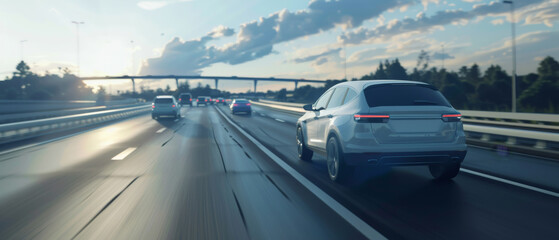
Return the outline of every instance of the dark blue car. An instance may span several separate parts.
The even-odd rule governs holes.
[[[243,112],[248,114],[250,115],[252,111],[251,110],[251,104],[248,100],[244,99],[236,99],[231,103],[230,107],[232,114],[235,114],[239,112]]]

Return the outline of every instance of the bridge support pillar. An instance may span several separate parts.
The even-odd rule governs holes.
[[[257,84],[258,80],[254,80],[254,91],[253,89],[254,94],[256,94],[257,88]]]
[[[132,88],[133,91],[132,92],[134,96],[136,93],[135,82],[134,78],[131,78],[132,86],[133,90]]]
[[[298,86],[298,81],[296,81],[294,82],[295,86],[294,90],[296,90]]]
[[[215,79],[215,89],[218,90],[218,80],[220,79]]]
[[[179,79],[177,78],[175,78],[176,86],[178,90],[179,88]]]

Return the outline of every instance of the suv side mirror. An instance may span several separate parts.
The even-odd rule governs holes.
[[[303,108],[304,110],[309,111],[313,111],[312,104],[306,104],[308,105],[304,105]]]

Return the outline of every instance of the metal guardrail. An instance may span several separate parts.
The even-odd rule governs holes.
[[[55,111],[67,109],[72,109],[92,107],[98,106],[98,103],[96,101],[84,100],[73,100],[68,101],[58,100],[0,100],[0,114],[6,114],[27,113],[36,112]],[[138,103],[138,99],[124,99],[120,100],[109,100],[104,102],[103,105],[108,106],[125,105],[129,105],[133,104]]]
[[[557,125],[548,125],[550,124],[559,124],[559,115],[553,114],[513,113],[481,111],[458,110],[462,113],[464,125],[464,129],[468,138],[483,141],[496,141],[503,142],[509,145],[520,145],[532,147],[538,149],[554,149],[559,147],[559,133],[549,131],[559,129]],[[265,100],[261,100],[257,102],[253,102],[253,104],[277,109],[281,111],[302,114],[306,111],[301,108],[305,104],[291,103],[287,103]],[[529,121],[532,123],[526,123],[522,121]],[[530,128],[529,130],[521,128]]]
[[[126,108],[131,107],[143,105],[139,103],[133,103],[135,104],[121,105],[99,106],[81,108],[67,109],[46,111],[32,112],[19,113],[7,114],[0,114],[0,124],[10,123],[17,122],[26,121],[63,116],[65,116],[93,112],[107,110]]]
[[[44,135],[76,129],[114,120],[126,118],[150,111],[150,106],[148,105],[139,106],[126,108],[87,113],[58,117],[36,120],[12,123],[4,124],[0,124],[0,144],[36,137]]]

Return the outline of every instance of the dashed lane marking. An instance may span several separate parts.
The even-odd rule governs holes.
[[[136,148],[131,147],[126,149],[125,150],[112,158],[111,160],[123,160],[130,154],[136,150]]]

